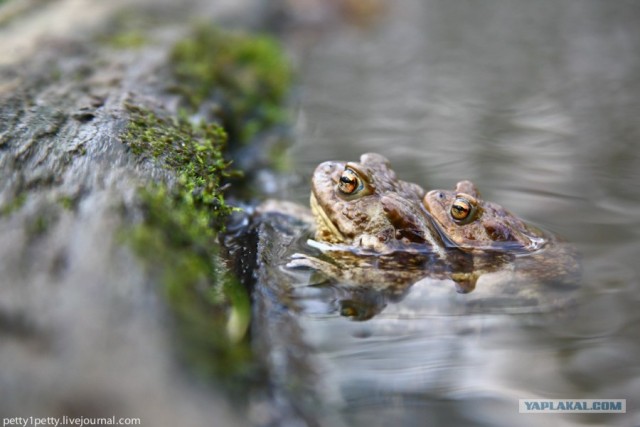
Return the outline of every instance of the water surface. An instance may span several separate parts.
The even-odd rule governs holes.
[[[319,32],[301,60],[300,75],[302,80],[295,146],[291,150],[301,182],[291,192],[291,199],[308,204],[308,177],[317,164],[328,159],[357,160],[363,152],[378,152],[388,157],[401,179],[417,182],[426,188],[453,188],[458,180],[472,179],[486,199],[502,204],[520,216],[560,234],[579,249],[585,274],[570,313],[543,313],[537,317],[502,314],[460,314],[436,311],[439,299],[425,299],[424,290],[433,293],[438,284],[418,282],[401,302],[389,304],[378,316],[360,323],[323,310],[327,296],[310,297],[296,317],[318,383],[312,385],[328,406],[320,421],[328,425],[432,425],[436,424],[513,425],[640,425],[637,397],[640,393],[639,286],[640,226],[640,3],[632,1],[487,1],[406,0],[387,2],[387,11],[370,27],[335,21]],[[518,415],[518,398],[535,398],[627,399],[628,414],[622,415]],[[291,380],[296,373],[282,374]]]

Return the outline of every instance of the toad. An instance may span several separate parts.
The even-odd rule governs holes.
[[[449,246],[456,247],[462,250],[485,249],[495,249],[522,252],[530,252],[541,248],[547,241],[549,237],[539,229],[525,222],[498,204],[482,200],[476,186],[470,181],[466,180],[458,182],[454,191],[440,190],[434,190],[427,193],[423,201],[425,207],[434,220],[444,240]]]
[[[420,202],[426,191],[417,184],[400,180],[390,167],[387,159],[379,154],[369,153],[361,156],[360,162],[327,161],[318,166],[312,176],[310,203],[316,222],[315,240],[324,242],[343,244],[383,252],[393,248],[395,243],[419,243],[435,248],[442,247],[439,237]]]

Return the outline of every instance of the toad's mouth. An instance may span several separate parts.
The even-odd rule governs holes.
[[[330,219],[318,202],[313,192],[311,192],[310,201],[310,206],[313,214],[316,220],[317,229],[316,234],[316,239],[318,240],[327,241],[335,243],[345,242],[347,240],[345,237]]]

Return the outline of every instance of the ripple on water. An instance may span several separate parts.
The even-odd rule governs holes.
[[[553,420],[517,414],[517,398],[630,397],[640,395],[638,334],[640,203],[638,134],[638,42],[637,7],[630,2],[577,1],[573,2],[476,2],[462,5],[456,2],[413,0],[389,3],[390,15],[369,32],[337,28],[320,40],[306,59],[305,94],[301,107],[305,122],[294,150],[298,164],[313,166],[328,159],[353,159],[365,152],[378,152],[389,157],[400,178],[422,184],[426,188],[453,188],[457,180],[472,179],[486,198],[563,235],[582,252],[583,283],[572,306],[549,313],[476,313],[463,304],[480,294],[460,296],[450,292],[451,282],[423,279],[400,301],[367,301],[385,306],[383,311],[365,322],[354,322],[340,316],[341,293],[332,288],[321,292],[300,289],[297,318],[332,392],[346,409],[345,425],[466,425],[536,425],[548,421],[560,426],[590,423],[640,425],[638,414],[602,419],[554,415]]]

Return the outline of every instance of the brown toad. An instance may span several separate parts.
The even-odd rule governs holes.
[[[327,161],[317,167],[312,177],[310,202],[312,211],[316,219],[315,239],[324,242],[345,244],[380,251],[386,250],[395,242],[412,242],[438,247],[442,246],[438,236],[420,202],[426,191],[416,184],[399,180],[386,158],[378,154],[370,153],[361,156],[360,162]]]
[[[482,260],[483,269],[489,271],[498,266],[503,269],[506,265],[517,274],[510,280],[533,282],[543,282],[559,284],[575,284],[579,281],[580,270],[579,257],[576,249],[556,237],[522,220],[498,204],[482,200],[474,184],[469,181],[460,181],[454,191],[434,190],[426,194],[423,201],[425,207],[433,219],[447,247],[457,249],[467,253],[473,253],[475,258]]]
[[[427,193],[423,201],[425,207],[435,221],[445,240],[450,245],[463,250],[484,249],[495,249],[515,251],[534,251],[542,247],[549,237],[539,229],[525,222],[498,204],[482,200],[478,190],[472,182],[466,180],[458,182],[454,191],[440,190],[434,190]]]

